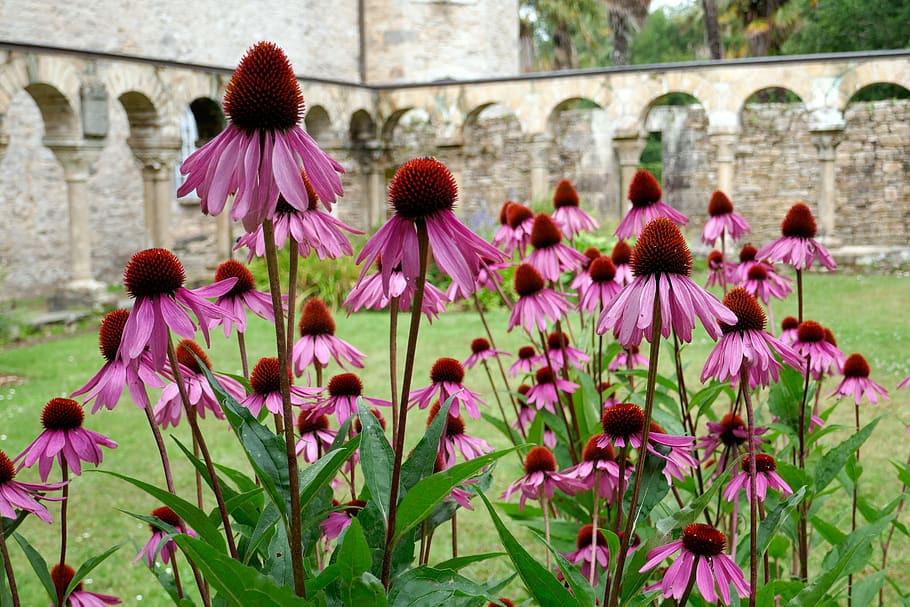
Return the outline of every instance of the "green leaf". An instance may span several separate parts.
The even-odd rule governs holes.
[[[286,446],[284,440],[258,421],[225,390],[207,367],[197,359],[202,370],[215,393],[229,422],[242,445],[255,472],[270,499],[277,506],[283,517],[287,519],[290,501],[290,482]]]
[[[814,471],[815,489],[816,494],[821,493],[840,471],[844,466],[847,460],[869,437],[877,425],[881,418],[880,416],[822,456]]]
[[[527,590],[537,601],[541,605],[555,606],[576,604],[573,597],[556,579],[547,569],[535,560],[529,554],[504,525],[486,496],[482,492],[478,494],[484,503],[498,532],[499,536]]]
[[[544,423],[544,415],[535,415],[533,420],[527,432],[527,442],[532,445],[543,446],[544,444],[544,436],[545,432]]]
[[[498,597],[492,594],[487,586],[476,583],[450,570],[442,570],[423,566],[412,569],[397,577],[389,596],[389,602],[394,607],[438,607],[442,605],[462,605],[461,598],[480,598],[486,601],[497,601]]]
[[[259,607],[304,607],[312,604],[296,596],[292,589],[279,585],[271,578],[250,567],[237,562],[221,552],[215,550],[203,541],[181,534],[173,539],[188,558],[195,563],[211,586],[233,607],[252,605]]]
[[[780,502],[776,508],[770,512],[760,524],[756,534],[757,540],[757,551],[759,555],[764,554],[781,525],[786,521],[790,514],[804,498],[807,491],[807,487],[802,487],[784,501]],[[737,552],[736,559],[739,564],[745,563],[749,556],[749,547],[747,543],[742,542]]]
[[[52,600],[56,602],[57,594],[56,589],[46,562],[42,555],[22,536],[14,532],[13,536],[25,554],[34,571]]]
[[[768,397],[769,411],[784,424],[795,430],[798,426],[799,408],[803,400],[804,376],[798,371],[793,369],[788,366],[784,366],[779,375],[779,381],[771,385]]]
[[[339,568],[339,572],[342,579],[352,579],[369,570],[371,563],[368,546],[359,520],[355,516],[345,531],[344,537],[341,545],[338,549],[338,554],[333,563]]]
[[[698,417],[704,415],[719,396],[725,393],[732,396],[732,391],[727,383],[722,383],[712,379],[710,383],[692,396],[689,402],[689,410],[696,410]]]
[[[340,467],[348,460],[359,445],[361,438],[357,436],[340,447],[327,452],[318,460],[304,469],[300,476],[300,511],[304,511],[320,490],[329,485]]]
[[[486,412],[481,412],[482,418],[488,423],[501,432],[512,443],[521,443],[523,440],[516,430],[508,426],[500,419]]]
[[[65,596],[69,596],[86,576],[95,568],[120,548],[123,544],[119,544],[110,548],[106,551],[94,557],[87,559],[76,571],[65,592]]]
[[[852,602],[853,607],[869,607],[876,598],[884,583],[886,571],[882,570],[871,574],[864,578],[854,581],[853,589]]]
[[[450,397],[440,409],[440,414],[437,414],[427,428],[422,438],[402,465],[400,480],[400,499],[422,479],[433,474],[441,439],[447,420],[447,416],[442,414],[443,410],[448,411],[454,397]]]
[[[191,503],[162,489],[134,478],[111,471],[99,470],[98,472],[110,475],[125,481],[144,491],[174,511],[187,525],[198,533],[201,539],[221,552],[226,553],[227,549],[226,542],[219,529],[208,517],[204,512]]]
[[[362,424],[361,439],[361,467],[363,471],[364,481],[372,496],[373,502],[378,508],[384,520],[388,524],[388,513],[391,490],[392,472],[395,456],[391,446],[376,418],[362,403],[358,401],[358,414]]]
[[[662,473],[666,460],[649,453],[645,460],[639,496],[638,509],[635,514],[636,522],[649,515],[653,508],[658,505],[669,492],[669,486]],[[631,489],[635,482],[636,473],[630,476],[627,486],[627,491],[623,503],[624,512],[628,512],[631,504]]]
[[[553,555],[557,566],[563,574],[564,579],[569,586],[575,599],[576,605],[579,607],[586,605],[595,605],[595,598],[593,589],[588,580],[583,577],[578,568],[569,562],[560,551],[556,550],[551,544],[546,541],[543,533],[537,532],[538,538]]]
[[[600,404],[603,398],[595,387],[592,377],[585,373],[577,372],[576,377],[581,388],[572,395],[576,416],[579,423],[580,441],[601,432]]]
[[[811,518],[811,522],[813,526],[819,533],[825,541],[832,545],[840,543],[844,541],[846,534],[841,531],[834,525],[816,516]]]
[[[364,572],[359,577],[352,580],[351,602],[344,604],[360,607],[386,607],[388,603],[385,590],[379,579],[369,572]]]
[[[461,483],[504,455],[515,450],[515,448],[509,448],[481,456],[458,464],[441,472],[420,480],[404,498],[399,505],[395,523],[395,535],[392,541],[393,546],[408,531],[414,528],[430,514],[441,501],[451,494],[452,490]]]
[[[508,555],[504,552],[491,552],[489,553],[482,553],[452,558],[438,563],[433,567],[436,569],[449,569],[455,571],[477,562]]]
[[[804,583],[800,581],[782,580],[773,580],[768,584],[761,586],[756,596],[756,605],[774,605],[793,599],[804,587]],[[776,600],[777,596],[780,599]]]
[[[656,524],[657,533],[665,536],[675,529],[683,528],[696,521],[722,486],[726,486],[727,481],[733,470],[738,469],[738,459],[729,465],[723,474],[713,480],[711,485],[699,496],[687,506],[670,516],[660,520]]]

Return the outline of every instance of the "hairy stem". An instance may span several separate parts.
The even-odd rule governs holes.
[[[6,576],[13,603],[13,607],[21,607],[13,569],[6,543],[6,539],[2,525],[2,520],[0,520],[0,555],[3,559]]]
[[[740,371],[740,383],[743,389],[744,402],[747,414],[747,447],[749,455],[750,539],[750,584],[749,607],[755,607],[758,579],[757,532],[758,526],[757,466],[756,457],[756,451],[754,442],[755,432],[755,426],[754,413],[748,383],[749,379],[747,365],[743,364]]]

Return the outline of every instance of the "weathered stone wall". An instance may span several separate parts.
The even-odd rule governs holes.
[[[221,0],[217,2],[186,2],[182,0],[157,0],[153,2],[134,2],[130,0],[94,0],[87,2],[73,2],[57,0],[0,0],[0,39],[86,50],[118,53],[227,67],[233,67],[251,45],[260,40],[271,40],[284,48],[297,74],[353,81],[359,80],[359,41],[358,0],[300,0],[293,2],[251,2],[244,0]]]

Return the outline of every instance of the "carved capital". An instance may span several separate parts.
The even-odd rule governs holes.
[[[844,140],[844,131],[841,129],[826,129],[822,130],[814,130],[810,131],[813,142],[818,151],[819,159],[823,161],[834,161],[836,148]]]
[[[102,142],[50,139],[45,138],[44,145],[49,148],[55,156],[63,169],[65,181],[84,181],[88,179],[91,167],[98,158],[102,149]]]
[[[153,171],[170,170],[179,158],[181,146],[178,139],[165,137],[143,138],[129,137],[127,141],[135,158],[139,161],[144,171]]]
[[[641,154],[646,144],[646,138],[637,133],[629,135],[623,136],[616,135],[613,139],[613,147],[619,161],[620,166],[638,166]]]

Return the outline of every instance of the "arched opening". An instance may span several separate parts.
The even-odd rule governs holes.
[[[194,143],[196,147],[200,147],[217,136],[226,127],[226,120],[220,105],[210,98],[202,97],[196,99],[191,102],[189,107],[191,111],[196,132]]]
[[[40,111],[44,128],[44,137],[49,140],[71,138],[78,138],[82,135],[77,117],[68,99],[54,86],[43,83],[33,83],[24,88],[35,103]]]
[[[305,129],[310,136],[318,142],[324,141],[331,138],[331,121],[328,113],[324,107],[320,105],[315,105],[309,109],[304,119]]]
[[[360,109],[353,113],[350,121],[349,134],[351,143],[356,147],[361,146],[371,141],[375,141],[378,135],[376,123],[366,110]]]
[[[152,139],[157,135],[160,128],[157,111],[151,101],[145,94],[134,91],[129,91],[120,95],[119,100],[127,115],[130,131],[131,145],[137,144],[144,139]]]
[[[548,129],[552,136],[552,148],[548,165],[548,185],[551,189],[560,179],[569,179],[574,185],[587,212],[596,215],[606,212],[609,202],[609,194],[617,187],[611,179],[610,167],[613,153],[607,114],[598,103],[588,98],[574,97],[562,101],[555,106],[548,116]]]

